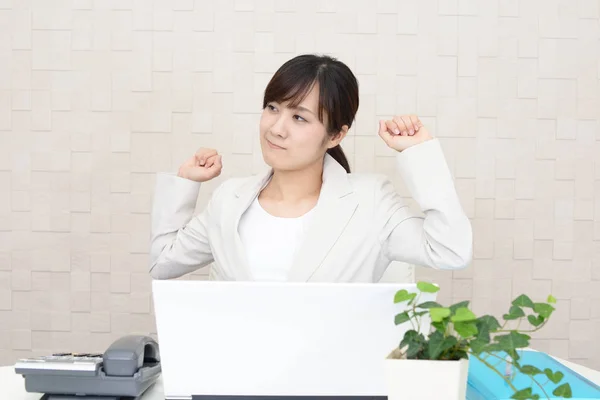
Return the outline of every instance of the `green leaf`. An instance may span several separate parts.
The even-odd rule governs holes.
[[[414,359],[423,349],[425,345],[425,339],[423,335],[414,330],[410,330],[405,333],[404,337],[399,346],[401,348],[408,346],[406,353],[407,358]]]
[[[564,374],[560,371],[553,372],[553,371],[548,368],[547,368],[543,370],[546,376],[547,376],[549,380],[556,384],[557,384],[561,381],[564,376]]]
[[[422,349],[420,345],[411,343],[408,347],[407,351],[406,352],[406,358],[409,359],[416,359],[419,352],[423,350]]]
[[[545,318],[541,316],[539,316],[529,315],[528,318],[529,323],[533,326],[536,327],[540,326],[545,320]]]
[[[463,301],[461,302],[460,302],[450,306],[449,308],[452,314],[454,314],[456,311],[457,310],[461,308],[468,308],[469,304],[470,304],[469,301]]]
[[[556,298],[554,296],[550,295],[549,295],[547,299],[547,303],[554,304],[556,303]]]
[[[399,325],[406,322],[410,320],[410,316],[409,316],[408,312],[405,311],[405,312],[398,314],[395,317],[395,325]]]
[[[483,316],[478,318],[476,321],[479,331],[481,331],[483,326],[487,327],[488,332],[494,332],[502,327],[496,318],[490,315],[485,315]]]
[[[394,303],[399,303],[408,300],[409,296],[408,290],[403,289],[396,292],[394,298]]]
[[[436,302],[430,301],[419,304],[415,307],[423,309],[438,308],[443,308],[443,306]]]
[[[570,385],[568,383],[564,383],[556,388],[552,393],[554,394],[552,395],[558,396],[564,398],[570,398],[572,397],[572,393]]]
[[[437,360],[442,353],[456,345],[458,342],[456,338],[452,336],[446,337],[438,331],[436,331],[430,335],[429,342],[428,350],[430,359]]]
[[[489,342],[489,336],[487,340],[485,338],[477,337],[477,338],[471,341],[469,345],[471,349],[472,352],[476,355],[478,355],[485,351],[487,346]]]
[[[427,282],[418,282],[417,285],[418,290],[425,293],[435,293],[439,291],[440,289],[438,286]]]
[[[534,366],[530,365],[523,365],[520,369],[521,372],[527,375],[533,376],[544,373],[541,370]]]
[[[520,365],[518,361],[519,361],[520,357],[516,349],[511,349],[506,351],[509,356],[513,365],[514,366],[518,369],[520,369]]]
[[[476,326],[478,330],[477,338],[480,345],[484,345],[490,343],[490,332],[493,332],[501,328],[500,324],[498,322],[495,317],[487,315],[480,317],[475,321]]]
[[[555,310],[554,307],[549,304],[543,303],[535,303],[534,307],[534,311],[544,318],[549,318],[553,311]]]
[[[529,388],[522,389],[516,392],[510,397],[511,399],[522,400],[528,400],[532,399],[533,395],[533,392],[531,387],[527,387]]]
[[[450,316],[451,311],[447,308],[440,308],[434,307],[429,310],[432,322],[440,322],[444,319]]]
[[[456,347],[448,350],[441,359],[446,360],[456,360],[464,359],[468,360],[470,358],[469,357],[468,353],[464,350],[459,349]]]
[[[422,352],[424,347],[425,342],[411,342],[408,347],[406,355],[408,359],[413,359],[418,358],[418,354]]]
[[[413,355],[409,356],[412,358],[410,359],[423,360],[428,360],[429,358],[427,351],[427,349],[424,344],[423,346],[419,347],[417,352]]]
[[[535,307],[533,302],[528,296],[524,295],[521,295],[515,299],[512,303],[512,305],[519,307],[524,307],[531,308]]]
[[[492,343],[485,347],[484,351],[489,353],[496,352],[504,351],[505,350],[503,346],[498,343]]]
[[[457,333],[462,337],[465,338],[469,338],[475,336],[478,332],[476,324],[473,322],[457,322],[455,323],[454,324],[454,328]]]
[[[508,314],[504,314],[503,317],[506,320],[515,320],[524,317],[525,315],[524,311],[518,306],[513,305],[510,309]]]
[[[461,322],[472,321],[476,319],[476,317],[474,313],[467,308],[462,307],[456,310],[455,314],[451,317],[451,321],[454,322]]]
[[[395,304],[407,301],[411,301],[412,300],[416,297],[416,293],[409,293],[407,290],[403,289],[395,293],[394,302]]]
[[[418,340],[418,338],[420,334],[416,330],[412,329],[406,332],[401,342],[399,347],[401,348],[408,344],[409,342]]]
[[[517,331],[511,331],[509,334],[499,335],[495,337],[495,339],[502,349],[512,355],[515,349],[522,348],[529,346],[529,342],[530,336],[516,332]]]
[[[444,321],[436,322],[432,322],[431,324],[436,330],[441,332],[442,333],[446,332],[447,327],[448,325],[448,321],[446,320]]]

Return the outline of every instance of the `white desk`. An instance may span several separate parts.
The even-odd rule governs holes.
[[[0,398],[14,400],[39,400],[42,394],[30,393],[26,392],[24,386],[24,380],[21,375],[17,375],[12,366],[0,367]],[[600,385],[600,371],[596,371],[564,360],[559,360],[567,366],[596,384]],[[143,400],[164,400],[164,393],[161,378],[143,395]]]

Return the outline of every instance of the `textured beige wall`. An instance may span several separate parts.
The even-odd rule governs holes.
[[[499,314],[507,310],[508,300],[524,291],[541,300],[552,291],[559,301],[555,319],[535,341],[536,348],[600,369],[600,257],[599,0],[419,0],[339,1],[45,0],[0,0],[0,365],[12,363],[17,357],[59,350],[101,350],[120,334],[154,331],[147,260],[151,198],[155,171],[173,170],[199,146],[216,146],[224,155],[225,170],[222,178],[258,171],[263,166],[256,139],[262,89],[276,68],[296,53],[325,52],[339,57],[353,69],[360,80],[361,102],[357,123],[343,144],[356,171],[381,171],[395,177],[392,154],[376,135],[377,118],[416,111],[442,140],[461,198],[475,229],[475,260],[469,270],[441,274],[419,269],[416,277],[435,279],[443,286],[442,300],[472,299],[475,310]],[[218,181],[203,190],[198,202],[202,207]]]

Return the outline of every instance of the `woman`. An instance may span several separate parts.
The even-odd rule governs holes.
[[[411,194],[425,212],[425,218],[412,215],[385,176],[352,173],[340,145],[352,124],[359,105],[358,83],[346,64],[327,56],[301,55],[285,63],[274,75],[265,90],[260,127],[260,142],[264,161],[272,168],[263,176],[229,179],[217,188],[205,210],[199,216],[192,216],[201,184],[219,175],[222,167],[221,156],[214,149],[201,149],[179,168],[178,175],[158,174],[152,215],[151,274],[154,279],[176,278],[214,262],[211,278],[222,280],[377,282],[393,260],[448,270],[466,267],[472,256],[472,234],[470,222],[463,212],[439,142],[434,139],[416,116],[399,116],[379,123],[379,135],[389,147],[397,151],[397,167]]]

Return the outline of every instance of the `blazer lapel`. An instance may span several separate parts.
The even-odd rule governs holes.
[[[354,213],[358,204],[348,179],[348,175],[341,165],[330,156],[326,154],[323,175],[323,183],[317,206],[311,220],[303,241],[298,249],[291,269],[288,276],[288,281],[308,281],[314,273],[321,265],[330,250],[343,232]]]
[[[235,193],[236,199],[234,203],[225,228],[233,230],[227,233],[225,237],[230,237],[234,239],[233,245],[235,249],[234,253],[236,256],[234,267],[244,280],[254,280],[247,260],[245,248],[242,242],[239,232],[239,226],[241,218],[244,213],[249,207],[256,197],[269,181],[273,171],[269,171],[268,173],[251,180],[237,189]]]

